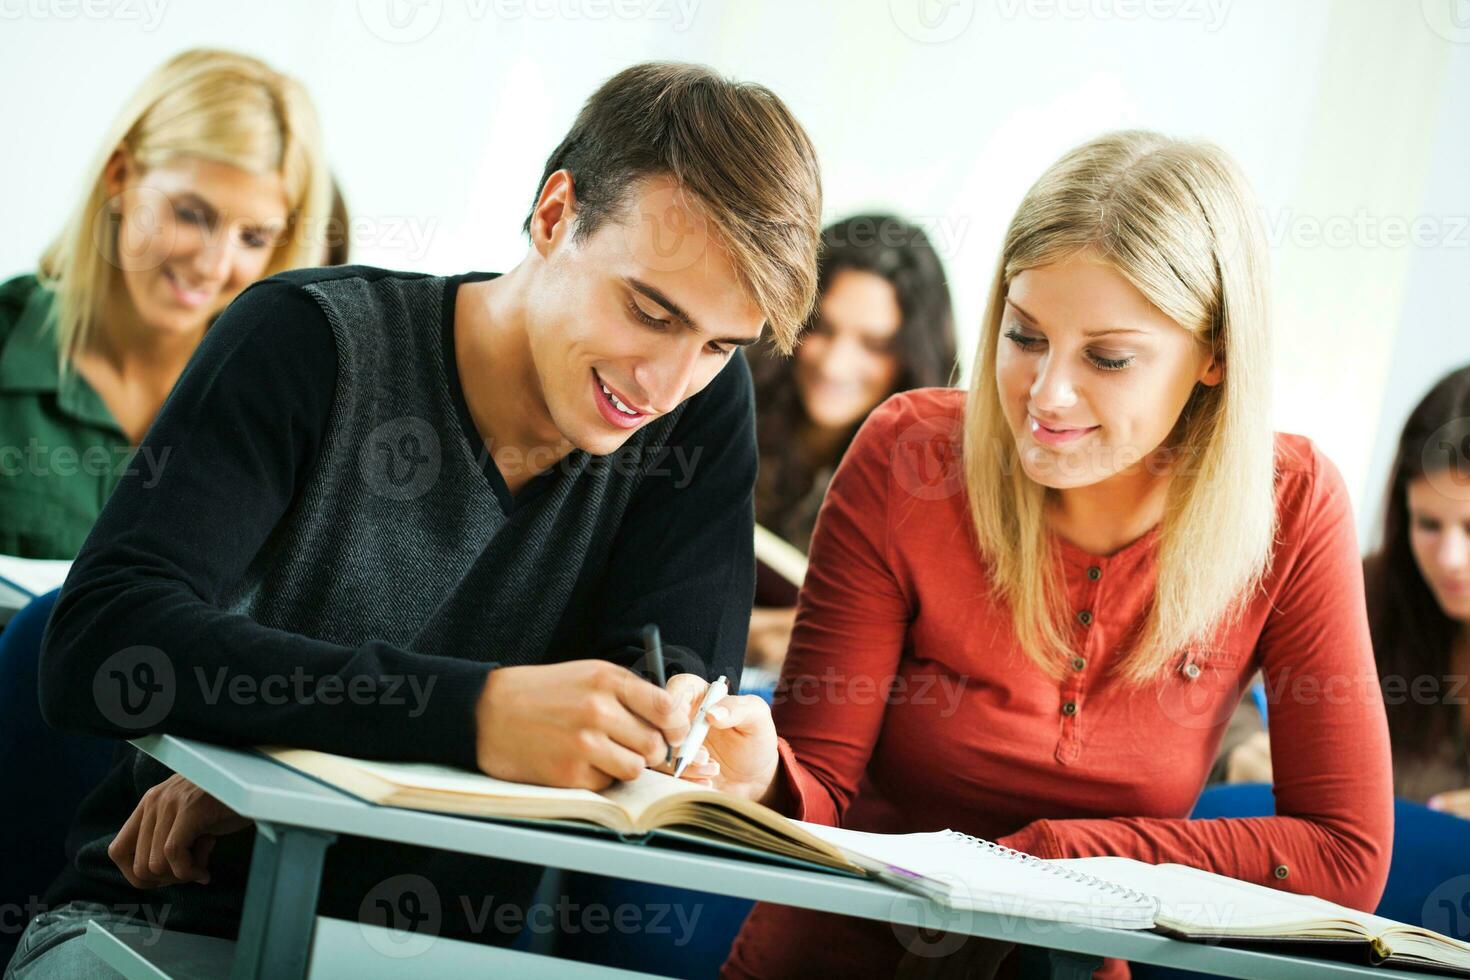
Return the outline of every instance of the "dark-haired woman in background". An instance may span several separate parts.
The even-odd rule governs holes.
[[[792,358],[751,357],[757,400],[757,433],[761,465],[756,488],[756,517],[759,524],[805,554],[828,482],[860,425],[877,405],[894,393],[922,387],[946,386],[953,381],[956,355],[952,308],[943,267],[928,237],[919,227],[889,214],[861,214],[844,219],[824,229],[817,304]],[[761,566],[747,649],[747,665],[778,671],[792,633],[797,588]]]
[[[1371,635],[1385,699],[1393,755],[1395,794],[1470,818],[1470,755],[1467,751],[1470,715],[1465,709],[1465,678],[1470,675],[1470,369],[1469,365],[1451,373],[1436,384],[1411,413],[1400,438],[1386,500],[1382,547],[1365,561],[1364,570]],[[1422,678],[1434,679],[1428,698]]]
[[[1389,721],[1395,795],[1470,819],[1470,713],[1465,710],[1470,663],[1470,369],[1467,365],[1442,378],[1415,407],[1401,433],[1385,497],[1382,545],[1363,562],[1370,635]],[[1271,777],[1270,755],[1258,714],[1248,698],[1235,713],[1217,768],[1226,782],[1268,781]]]

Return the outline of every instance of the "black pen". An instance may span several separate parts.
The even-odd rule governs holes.
[[[650,663],[656,682],[661,689],[666,689],[667,683],[659,628],[654,624],[650,623],[644,627],[642,632],[645,654]],[[672,746],[666,746],[666,763],[673,762]]]

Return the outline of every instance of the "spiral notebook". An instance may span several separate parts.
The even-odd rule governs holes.
[[[802,823],[804,829],[842,851],[857,864],[890,883],[925,895],[953,908],[1111,928],[1152,929],[1183,939],[1228,944],[1460,976],[1470,976],[1470,944],[1424,929],[1344,907],[1316,897],[1291,893],[1176,864],[1153,865],[1122,857],[1045,860],[953,831],[903,835],[872,834]]]

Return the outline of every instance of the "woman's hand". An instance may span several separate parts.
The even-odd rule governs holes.
[[[762,699],[753,695],[728,695],[711,708],[708,714],[709,729],[703,745],[709,759],[699,766],[699,756],[683,775],[688,779],[697,767],[703,774],[694,778],[724,792],[762,802],[769,802],[774,788],[778,759],[776,736],[769,705]],[[709,684],[696,675],[686,673],[670,678],[668,689],[686,701],[690,718],[694,716]]]
[[[1427,804],[1430,809],[1447,812],[1460,817],[1470,819],[1470,788],[1439,793],[1428,800]]]
[[[238,815],[184,777],[175,774],[145,792],[134,811],[109,846],[108,853],[130,884],[137,888],[148,889],[187,882],[209,883],[208,862],[217,838],[250,827],[253,821]]]
[[[746,662],[749,666],[778,671],[784,661],[793,631],[796,611],[795,607],[755,607],[752,611],[747,643]]]

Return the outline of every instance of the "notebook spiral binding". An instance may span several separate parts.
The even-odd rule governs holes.
[[[1060,867],[1034,856],[994,842],[952,830],[946,830],[945,834],[984,848],[1008,860],[1015,860],[1054,875],[1068,879],[1138,903],[1143,906],[1156,908],[1160,905],[1157,898],[1146,893],[1088,874]]]

